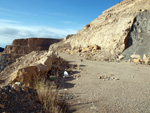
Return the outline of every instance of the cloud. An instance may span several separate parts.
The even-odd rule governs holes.
[[[0,22],[3,23],[21,23],[17,21],[8,20],[4,19],[0,19]]]
[[[73,34],[76,33],[77,30],[71,29],[58,29],[45,26],[24,26],[12,24],[6,23],[1,23],[0,26],[0,46],[2,45],[6,45],[11,44],[11,42],[15,39],[26,38],[33,37],[50,38],[63,38],[69,34]]]
[[[11,14],[17,14],[15,13],[20,14],[32,16],[38,16],[39,18],[39,15],[29,13],[25,12],[12,10],[10,9],[0,8],[0,14],[4,15],[8,15],[15,16]]]

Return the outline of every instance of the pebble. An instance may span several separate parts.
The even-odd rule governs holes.
[[[4,109],[5,107],[5,105],[1,104],[0,103],[0,108]]]
[[[110,74],[110,76],[105,74],[103,75],[101,75],[97,78],[104,80],[102,81],[109,80],[107,81],[112,80],[121,80],[119,78],[111,77],[115,75],[114,74]]]

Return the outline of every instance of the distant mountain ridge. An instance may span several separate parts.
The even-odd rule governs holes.
[[[0,52],[3,52],[4,50],[4,48],[0,47]]]

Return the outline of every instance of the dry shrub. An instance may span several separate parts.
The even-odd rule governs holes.
[[[46,82],[44,81],[46,80],[42,80],[38,82],[36,86],[37,91],[39,100],[42,105],[42,112],[47,113],[61,113],[65,112],[66,107],[64,97],[62,96],[60,96],[59,91],[58,89],[54,89],[50,83]]]

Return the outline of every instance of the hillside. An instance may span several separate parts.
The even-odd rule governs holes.
[[[5,50],[0,55],[0,112],[24,112],[59,113],[66,111],[66,113],[122,113],[150,113],[150,78],[149,74],[150,72],[149,68],[150,60],[150,49],[149,45],[150,37],[150,0],[124,0],[105,11],[97,18],[88,24],[74,35],[69,35],[62,40],[54,39],[39,38],[17,39],[13,41],[12,45],[6,46]],[[67,73],[67,78],[64,73]]]
[[[56,48],[61,48],[60,45],[65,48],[67,44],[69,48],[68,49],[72,51],[73,49],[73,51],[79,48],[80,49],[87,48],[87,47],[95,44],[99,46],[101,49],[101,51],[97,52],[97,56],[95,55],[97,58],[98,59],[107,59],[105,58],[113,59],[120,54],[126,49],[130,46],[131,46],[129,40],[131,35],[130,35],[132,28],[133,24],[135,23],[135,19],[138,14],[139,16],[139,13],[143,13],[148,12],[148,11],[150,8],[150,1],[148,0],[125,0],[121,2],[112,7],[105,11],[97,18],[85,26],[84,28],[77,32],[77,34],[72,35],[65,38],[65,40],[58,44]],[[144,20],[147,21],[148,23],[148,20]]]

